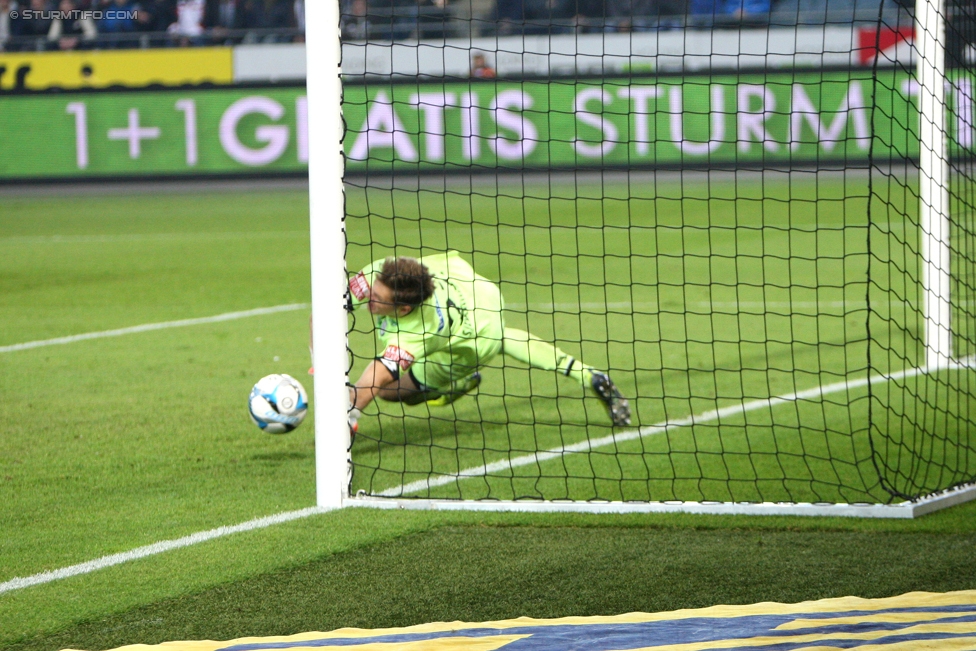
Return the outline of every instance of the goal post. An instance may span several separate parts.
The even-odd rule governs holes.
[[[347,385],[348,378],[347,329],[345,302],[347,287],[345,260],[343,124],[341,110],[342,89],[340,72],[339,3],[326,0],[307,3],[305,7],[308,33],[314,36],[306,42],[309,163],[309,190],[312,308],[312,341],[319,343],[313,348],[314,388],[315,461],[317,505],[322,508],[340,508],[348,496],[350,435],[347,423],[349,404]]]
[[[786,31],[775,14],[741,25],[727,18],[625,16],[488,18],[483,3],[468,0],[418,7],[358,1],[307,4],[309,186],[315,378],[313,398],[318,506],[494,511],[665,512],[905,518],[976,499],[976,326],[976,203],[972,156],[958,125],[972,120],[972,80],[946,63],[947,0],[918,0],[911,23],[890,23],[892,0],[882,0],[875,25],[860,16],[809,24],[796,15]],[[632,405],[634,425],[611,426],[590,388],[522,357],[499,355],[484,363],[479,390],[450,405],[375,403],[365,410],[354,446],[348,428],[348,382],[379,354],[373,331],[396,326],[347,311],[350,274],[388,256],[430,257],[451,251],[501,289],[505,325],[539,341],[610,374]],[[875,60],[845,45],[875,41]],[[886,38],[902,44],[881,53]]]
[[[916,49],[919,117],[919,207],[922,244],[924,307],[926,366],[931,369],[945,368],[952,358],[950,318],[951,312],[949,296],[950,290],[949,140],[947,126],[946,81],[946,0],[917,0],[915,8],[915,45]]]

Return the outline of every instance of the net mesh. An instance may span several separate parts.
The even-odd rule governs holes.
[[[503,354],[484,360],[479,389],[447,406],[378,401],[365,410],[353,448],[353,494],[472,500],[662,501],[884,503],[974,480],[976,469],[971,419],[972,375],[959,361],[972,353],[971,137],[955,131],[951,176],[953,369],[926,368],[924,264],[919,210],[917,109],[910,99],[914,77],[911,11],[892,3],[822,7],[781,1],[745,21],[725,9],[662,11],[637,27],[637,13],[591,16],[502,16],[504,5],[425,8],[371,5],[357,0],[343,9],[347,266],[352,273],[387,256],[425,257],[453,250],[502,291],[505,328],[527,333],[610,377],[631,405],[632,425],[615,427],[588,382]],[[361,308],[354,312],[350,335],[352,381],[390,342],[383,323]],[[971,83],[960,65],[951,64],[950,121],[972,123]],[[964,59],[970,43],[971,7],[952,7],[949,43]]]
[[[875,61],[874,122],[880,126],[875,137],[870,181],[868,357],[871,374],[893,376],[892,380],[870,385],[870,439],[881,484],[892,496],[913,498],[973,480],[974,451],[972,362],[973,344],[973,131],[971,66],[974,22],[973,7],[968,3],[950,2],[927,20],[919,15],[911,58],[893,59],[882,51]],[[944,68],[938,61],[940,46],[926,51],[925,41],[944,45]]]

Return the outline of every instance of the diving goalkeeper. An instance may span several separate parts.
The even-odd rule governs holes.
[[[350,391],[350,427],[356,432],[361,411],[376,398],[413,405],[426,402],[434,406],[448,405],[477,388],[481,381],[480,369],[499,353],[504,353],[532,367],[556,372],[571,378],[594,393],[604,404],[614,425],[630,425],[630,405],[607,375],[524,331],[506,327],[503,318],[504,303],[498,286],[480,275],[455,251],[415,259],[408,256],[375,261],[349,280],[351,310],[365,304],[372,315],[384,352],[369,364]]]
[[[590,389],[605,405],[614,425],[630,425],[630,406],[606,373],[599,371],[523,330],[506,327],[503,316],[504,304],[498,285],[481,276],[455,251],[418,258],[401,257],[375,261],[349,280],[351,310],[365,304],[372,315],[384,352],[367,366],[350,391],[350,425],[355,432],[361,412],[376,398],[414,405],[426,402],[434,406],[447,405],[476,389],[481,382],[480,369],[499,353],[504,353],[532,367],[557,372]]]

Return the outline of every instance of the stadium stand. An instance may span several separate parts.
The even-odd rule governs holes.
[[[889,27],[911,25],[911,6],[879,0],[341,0],[343,38],[350,41],[377,41],[432,40],[486,36],[621,33],[692,28],[785,27],[880,22]],[[65,0],[60,4],[47,0],[0,0],[0,51],[39,51],[92,48],[136,48],[304,42],[304,0]]]

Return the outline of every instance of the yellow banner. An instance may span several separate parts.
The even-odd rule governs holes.
[[[122,647],[115,651],[326,651],[562,651],[571,648],[584,648],[594,651],[713,651],[719,649],[825,650],[915,651],[919,649],[976,650],[976,590],[942,594],[917,592],[889,598],[869,599],[849,597],[791,604],[764,603],[740,606],[721,606],[654,614],[636,613],[605,617],[585,617],[544,620],[525,618],[476,624],[457,622],[428,624],[396,629],[342,629],[326,633],[314,632],[284,637],[244,638],[228,641],[192,641]]]
[[[141,87],[155,84],[171,86],[206,83],[229,84],[233,79],[233,50],[229,46],[200,48],[24,53],[0,54],[0,90],[20,89],[24,90],[103,88],[112,86]]]

